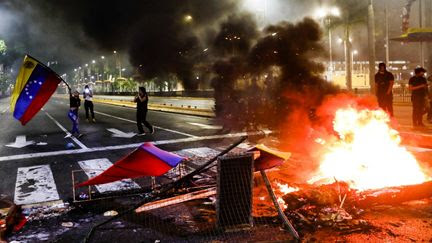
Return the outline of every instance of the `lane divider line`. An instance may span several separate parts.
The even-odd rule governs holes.
[[[71,133],[66,129],[54,118],[46,111],[42,109],[49,118],[64,132],[67,134],[65,135],[71,135]],[[82,148],[80,149],[87,149],[89,148],[85,145],[83,143],[73,136],[69,137],[79,146]]]
[[[178,131],[161,127],[157,126],[153,126],[158,129],[167,131],[173,133],[179,134],[185,136],[195,138],[199,137],[191,134],[185,133]],[[95,113],[109,117],[124,121],[125,121],[136,124],[136,121],[135,121],[128,119],[111,115],[109,114],[97,111],[94,111]]]
[[[143,144],[143,142],[139,143],[135,143],[131,144],[110,146],[102,147],[86,148],[71,150],[64,150],[48,152],[44,152],[23,154],[7,156],[0,157],[0,161],[7,161],[23,159],[39,158],[46,157],[64,155],[80,154],[85,153],[106,151],[119,150],[132,148],[136,148]],[[177,139],[165,140],[151,142],[155,145],[163,145],[194,142],[200,141],[220,139],[229,138],[236,138],[245,136],[266,135],[271,134],[273,131],[261,131],[257,132],[244,132],[228,134],[216,135],[197,137],[193,137]]]

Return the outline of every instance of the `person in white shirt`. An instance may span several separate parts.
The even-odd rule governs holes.
[[[85,86],[83,94],[84,102],[84,106],[86,114],[86,119],[88,123],[89,121],[89,110],[90,112],[92,117],[92,121],[95,122],[96,122],[94,112],[94,106],[92,101],[93,95],[92,91],[87,84]]]

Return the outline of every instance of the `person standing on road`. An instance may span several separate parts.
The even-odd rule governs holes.
[[[385,111],[390,114],[391,117],[393,117],[393,95],[392,91],[394,83],[394,75],[390,72],[386,70],[386,64],[384,63],[379,63],[379,69],[377,73],[375,74],[376,94],[378,101],[379,107],[383,109]]]
[[[83,94],[84,101],[84,105],[86,116],[86,121],[89,122],[89,110],[90,112],[92,117],[92,121],[95,122],[96,122],[94,112],[94,106],[92,100],[93,95],[92,91],[87,84],[85,86]]]
[[[411,98],[413,109],[412,117],[413,121],[413,126],[418,127],[424,127],[423,120],[422,122],[425,106],[426,98],[428,91],[427,81],[424,76],[426,72],[425,68],[420,67],[415,69],[415,76],[411,77],[409,81],[409,89],[411,92]]]
[[[154,133],[154,129],[153,127],[146,119],[147,114],[148,110],[148,95],[146,91],[145,87],[139,87],[139,92],[134,101],[135,102],[137,103],[137,111],[136,115],[137,121],[137,125],[139,132],[139,136],[145,135],[145,133],[142,124],[144,124],[149,130],[152,135]]]
[[[428,85],[428,100],[429,104],[427,117],[427,121],[430,123],[432,123],[432,76],[429,76],[427,80],[428,80],[429,84]]]
[[[66,136],[65,138],[77,135],[78,138],[82,136],[83,134],[82,135],[79,131],[78,125],[79,127],[79,119],[78,112],[81,102],[80,98],[79,97],[79,93],[78,91],[74,91],[73,94],[69,88],[70,100],[70,109],[68,113],[68,117],[69,117],[73,124],[71,133]]]

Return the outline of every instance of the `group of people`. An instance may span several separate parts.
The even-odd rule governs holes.
[[[408,87],[411,92],[411,100],[413,109],[412,114],[413,127],[424,127],[423,116],[426,112],[428,122],[432,123],[432,92],[428,92],[428,84],[425,75],[426,71],[423,67],[419,67],[414,70],[414,76],[409,79]],[[394,77],[391,72],[387,71],[385,63],[379,63],[379,69],[375,76],[376,94],[379,106],[393,117],[393,93],[392,93],[394,82]],[[429,104],[427,103],[429,99]]]
[[[138,136],[141,136],[146,134],[143,128],[143,123],[148,129],[150,134],[154,134],[154,127],[146,120],[148,109],[148,95],[144,87],[139,87],[139,92],[135,97],[134,102],[137,103],[137,111],[136,116],[138,131],[139,131]],[[81,105],[81,100],[79,96],[80,94],[76,89],[73,93],[69,87],[69,92],[70,108],[68,114],[69,119],[72,121],[72,129],[70,134],[66,135],[66,139],[68,137],[74,136],[79,138],[83,136],[79,129],[79,109]],[[96,122],[94,111],[93,98],[93,93],[89,86],[86,85],[83,92],[84,104],[86,119],[87,122]],[[91,114],[91,120],[89,119]]]

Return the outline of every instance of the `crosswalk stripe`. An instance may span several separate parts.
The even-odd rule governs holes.
[[[98,175],[110,167],[112,164],[109,159],[105,158],[99,158],[101,159],[96,159],[80,161],[78,162],[79,166],[83,169],[86,175],[90,178],[94,177]],[[101,193],[118,191],[134,189],[138,189],[141,187],[131,179],[123,179],[123,180],[105,184],[95,186],[97,190]]]
[[[190,158],[193,160],[191,161],[187,161],[183,162],[184,167],[184,174],[187,174],[193,171],[203,163],[204,163],[208,160],[203,160],[201,159],[208,158],[212,158],[220,153],[220,152],[211,148],[207,147],[200,147],[198,148],[192,148],[175,151],[172,153],[185,157]],[[178,177],[179,175],[179,169],[176,167],[166,173],[165,176],[172,179]],[[209,176],[208,174],[204,173],[204,175]],[[196,176],[199,177],[201,176]]]
[[[59,196],[53,176],[50,166],[48,165],[42,165],[26,167],[22,167],[18,168],[17,173],[17,177],[15,189],[15,193],[14,200],[15,204],[20,205],[24,205],[59,200]]]
[[[220,152],[216,150],[206,147],[200,147],[198,148],[193,148],[185,149],[173,152],[173,153],[177,154],[181,156],[188,157],[211,158],[219,154]]]

